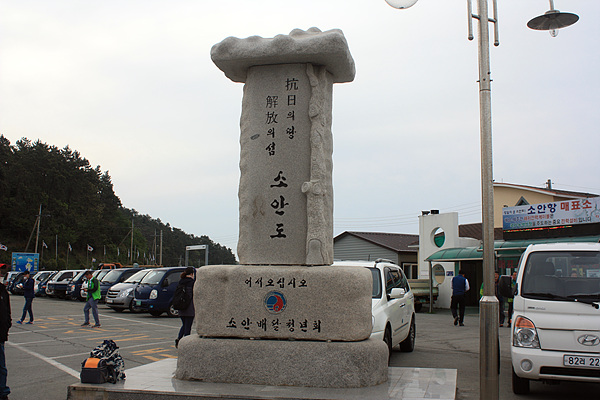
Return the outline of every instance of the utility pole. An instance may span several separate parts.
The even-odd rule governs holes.
[[[161,229],[160,234],[160,250],[159,265],[162,266],[163,264],[162,258],[163,254],[163,232]]]
[[[37,217],[37,231],[36,236],[35,253],[38,253],[38,245],[39,239],[40,225],[42,208],[42,204],[40,204],[39,211],[39,213]]]
[[[131,230],[131,238],[130,257],[130,263],[132,266],[133,262],[133,245],[134,241],[133,237],[134,231],[134,221],[132,217]]]

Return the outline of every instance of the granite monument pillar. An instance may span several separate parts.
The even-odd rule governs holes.
[[[198,270],[194,293],[197,333],[180,340],[176,378],[213,382],[320,387],[360,387],[377,385],[387,380],[387,347],[382,341],[370,339],[372,276],[367,269],[333,266],[332,108],[333,84],[353,81],[356,70],[345,37],[340,30],[321,31],[312,27],[309,31],[294,30],[289,34],[267,39],[255,36],[244,39],[230,37],[215,45],[211,51],[212,59],[231,81],[244,83],[240,134],[239,236],[238,253],[240,265],[206,266]]]

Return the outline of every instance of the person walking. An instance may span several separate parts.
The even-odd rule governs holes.
[[[460,270],[458,275],[452,279],[452,288],[451,309],[452,315],[454,318],[454,325],[464,326],[464,317],[465,311],[466,301],[465,297],[466,293],[470,289],[468,280],[466,279],[464,271]]]
[[[25,304],[23,308],[22,318],[16,323],[22,324],[26,317],[27,313],[29,313],[29,321],[25,324],[33,324],[34,318],[32,308],[32,303],[35,297],[34,286],[34,280],[31,276],[30,271],[25,270],[23,274],[24,280],[21,286],[24,291]]]
[[[6,366],[4,347],[5,343],[8,339],[8,332],[12,324],[11,314],[10,299],[8,292],[3,282],[0,282],[0,400],[8,400],[8,396],[10,393],[10,389],[7,385],[7,378],[8,372]],[[0,276],[3,281],[9,270],[9,266],[6,264],[0,264]]]
[[[182,325],[179,332],[178,337],[175,341],[175,346],[177,349],[179,341],[182,337],[190,335],[193,322],[195,315],[195,311],[193,299],[193,291],[195,280],[194,274],[196,270],[192,267],[187,267],[182,273],[178,286],[182,286],[185,287],[185,292],[189,295],[190,299],[189,305],[184,309],[179,311],[179,316],[182,322]]]
[[[517,275],[517,271],[513,271],[511,281],[511,295],[512,296],[507,299],[508,305],[508,322],[507,327],[511,327],[512,322],[513,306],[514,297],[516,285]]]
[[[83,289],[87,292],[87,300],[83,310],[85,319],[83,324],[80,326],[84,327],[90,325],[89,318],[89,312],[91,308],[95,323],[93,327],[97,328],[101,326],[99,320],[98,309],[97,305],[101,297],[100,285],[98,279],[93,277],[93,273],[91,270],[87,270],[84,275],[87,282],[87,288]]]

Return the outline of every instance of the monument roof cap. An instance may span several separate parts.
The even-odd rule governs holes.
[[[299,29],[292,30],[289,35],[278,35],[273,38],[263,38],[259,36],[253,36],[243,39],[228,37],[211,48],[211,58],[218,68],[222,70],[228,78],[235,82],[245,82],[248,69],[253,66],[281,64],[308,63],[325,66],[328,72],[332,74],[334,83],[351,82],[355,76],[355,65],[342,30],[334,29],[323,32],[314,26],[306,31]]]

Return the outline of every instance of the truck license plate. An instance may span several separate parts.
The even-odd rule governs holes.
[[[591,356],[569,355],[564,355],[563,362],[564,366],[575,367],[579,367],[596,368],[600,369],[600,356]]]

